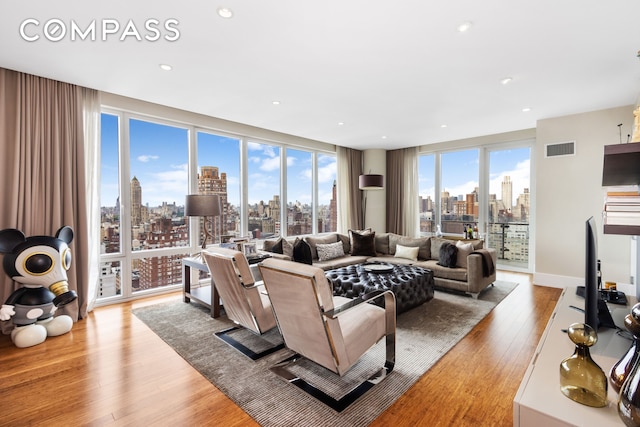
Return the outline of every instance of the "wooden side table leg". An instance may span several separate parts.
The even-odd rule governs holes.
[[[211,288],[212,293],[211,300],[211,317],[216,318],[220,317],[220,298],[217,290],[212,281]]]
[[[189,265],[183,264],[183,274],[182,278],[183,286],[183,302],[188,303],[190,302],[190,299],[188,295],[190,295],[191,289],[191,269]]]

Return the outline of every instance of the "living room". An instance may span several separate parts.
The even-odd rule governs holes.
[[[604,190],[601,184],[603,146],[624,143],[632,130],[637,99],[640,92],[638,85],[638,65],[635,50],[628,53],[634,61],[630,66],[635,68],[623,103],[584,103],[583,107],[565,107],[550,115],[542,114],[525,126],[517,119],[495,132],[485,133],[484,128],[477,126],[476,111],[465,110],[472,132],[448,139],[440,135],[432,137],[431,141],[416,139],[410,144],[403,140],[399,147],[417,146],[419,154],[438,153],[472,148],[482,150],[528,140],[536,141],[531,145],[531,189],[532,199],[530,248],[531,264],[516,281],[557,288],[582,283],[584,274],[584,221],[590,216],[601,218]],[[115,94],[121,89],[110,91],[108,86],[99,88],[102,107],[140,114],[152,118],[182,122],[235,135],[247,135],[266,141],[272,141],[294,147],[334,149],[337,144],[333,138],[303,138],[304,134],[279,131],[272,112],[265,112],[263,122],[242,122],[222,119],[215,115],[203,114],[196,107],[189,111],[182,103],[168,104],[154,100],[153,96],[142,95],[142,84],[136,79],[130,92]],[[632,239],[627,236],[605,235],[599,230],[599,249],[604,279],[620,283],[629,283],[632,263]],[[172,359],[170,348],[155,342],[153,337],[140,332],[142,326],[133,324],[131,320],[120,319],[119,315],[131,317],[131,302],[127,308],[102,307],[91,314],[95,323],[105,318],[114,325],[122,324],[165,357]],[[392,135],[380,142],[368,136],[370,143],[356,147],[364,153],[363,171],[386,171],[386,148],[394,148]],[[20,63],[18,56],[8,55],[0,64],[4,68],[92,87],[90,80],[72,73],[65,76],[50,76],[37,61]],[[386,190],[369,193],[365,224],[380,232],[386,231]],[[234,414],[238,415],[238,426],[247,421],[239,408],[229,403],[218,405],[217,401],[226,399],[223,395],[217,395],[215,403],[203,398],[202,408],[192,406],[190,410],[210,411],[213,406],[225,414],[230,425]],[[16,23],[22,22],[31,13],[14,10],[7,29],[12,32],[5,39],[12,39],[11,52],[21,45],[26,50],[44,47],[42,42],[38,45],[16,42]],[[185,373],[192,368],[178,361],[174,366],[198,384],[197,388],[184,393],[190,396],[210,393],[210,384],[200,382],[196,373]],[[575,155],[547,157],[546,145],[575,141]],[[156,378],[143,387],[129,389],[121,398],[137,399],[154,387],[162,387],[162,378]],[[13,360],[22,357],[20,352],[11,349],[10,337],[2,336],[3,353]],[[530,292],[540,296],[540,306],[552,305],[553,291],[535,289]],[[112,80],[127,80],[127,71],[105,67],[103,73],[116,75]],[[34,358],[51,356],[46,349],[55,347],[48,342],[32,353]],[[162,411],[157,407],[152,411],[140,411],[153,420],[160,422]],[[540,317],[531,320],[544,326],[549,314],[548,308],[540,308]],[[14,218],[8,214],[2,217],[1,229],[20,226],[5,218]],[[117,332],[111,343],[102,347],[103,351],[117,351]],[[50,6],[42,5],[43,11],[39,18],[42,23],[56,14],[47,14]],[[98,393],[99,389],[91,387],[88,376],[82,380],[89,393]],[[21,370],[7,373],[16,383],[20,383]],[[550,98],[570,97],[570,93],[546,94]],[[622,26],[615,10],[608,13],[617,17],[607,20]],[[53,421],[64,422],[64,413],[55,413]],[[630,10],[637,6],[627,1],[619,8]],[[256,86],[268,86],[268,82],[253,78]],[[67,361],[71,369],[79,361],[71,356]],[[603,77],[598,84],[606,87],[598,92],[606,92],[607,78]],[[12,285],[5,279],[5,298]],[[86,424],[101,422],[87,415]],[[66,23],[73,18],[70,14],[60,19]],[[43,62],[52,64],[56,60],[44,57]],[[502,277],[510,277],[511,273],[502,269]],[[191,244],[196,250],[199,242],[193,238]],[[91,334],[87,330],[82,336],[89,340]],[[155,50],[152,46],[145,50],[146,55]],[[403,413],[402,407],[390,412]],[[162,370],[167,368],[157,363],[157,369]],[[123,375],[107,369],[108,374]],[[380,118],[371,118],[370,122],[379,122]],[[142,383],[148,378],[136,376]],[[73,45],[64,41],[65,49]],[[126,373],[137,376],[134,369]],[[103,423],[117,422],[106,418]],[[2,144],[10,144],[5,138]],[[33,51],[26,56],[38,54]],[[13,179],[6,176],[5,181]]]

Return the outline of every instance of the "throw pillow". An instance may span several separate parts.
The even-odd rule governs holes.
[[[430,259],[431,255],[431,243],[429,237],[413,238],[396,234],[391,232],[389,235],[389,253],[394,254],[396,250],[396,246],[399,244],[403,246],[410,247],[419,247],[418,259],[422,260],[426,260]]]
[[[442,266],[452,268],[456,267],[457,257],[457,248],[454,244],[447,242],[443,242],[440,247],[439,258],[438,264]]]
[[[352,248],[351,255],[358,256],[376,256],[375,243],[375,232],[371,232],[371,234],[360,234],[351,230],[349,230],[351,237]]]
[[[271,251],[271,252],[281,254],[283,254],[283,240],[285,240],[281,238],[272,246]]]
[[[296,262],[312,265],[313,261],[312,260],[311,249],[308,243],[302,239],[297,238],[293,246],[293,260]]]
[[[308,236],[303,239],[309,244],[311,249],[312,259],[317,260],[319,257],[316,248],[317,244],[321,244],[334,243],[338,241],[338,237],[336,233],[319,237],[312,236]]]
[[[341,241],[333,243],[323,244],[318,243],[316,246],[319,261],[325,261],[341,257],[345,255],[344,250],[343,243]]]
[[[282,253],[287,256],[291,259],[293,259],[293,244],[289,241],[285,239],[282,239],[282,245],[283,251]]]
[[[472,243],[466,243],[462,241],[457,241],[456,246],[458,250],[457,255],[457,260],[456,264],[458,267],[467,268],[467,257],[474,249]]]
[[[417,261],[419,249],[419,247],[409,247],[400,245],[396,245],[396,251],[394,257],[401,258],[409,259],[410,260]]]
[[[338,241],[341,241],[343,245],[343,251],[346,255],[351,253],[351,246],[350,239],[348,235],[340,234],[338,234]]]

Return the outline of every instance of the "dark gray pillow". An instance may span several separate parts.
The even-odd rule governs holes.
[[[454,245],[450,243],[446,242],[440,246],[439,259],[438,264],[442,266],[452,268],[456,267],[457,260],[457,256],[458,248]]]
[[[375,232],[371,232],[370,234],[360,234],[352,230],[349,230],[351,237],[351,255],[356,256],[376,256],[375,237]]]
[[[293,261],[312,265],[313,263],[311,249],[308,243],[302,239],[297,239],[293,246]]]
[[[283,254],[283,239],[281,238],[272,246],[271,251],[271,252],[281,254]]]

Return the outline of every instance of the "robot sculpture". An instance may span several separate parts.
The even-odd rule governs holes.
[[[0,320],[12,320],[15,326],[11,334],[12,342],[18,347],[30,347],[44,342],[47,336],[58,336],[70,331],[74,322],[69,315],[53,316],[57,308],[73,301],[77,298],[76,292],[68,289],[67,272],[71,264],[71,252],[68,244],[73,240],[73,231],[69,226],[64,226],[56,232],[55,237],[47,236],[37,236],[27,237],[19,230],[13,229],[0,230],[0,253],[4,254],[3,265],[5,272],[16,282],[23,286],[14,291],[0,308]]]

